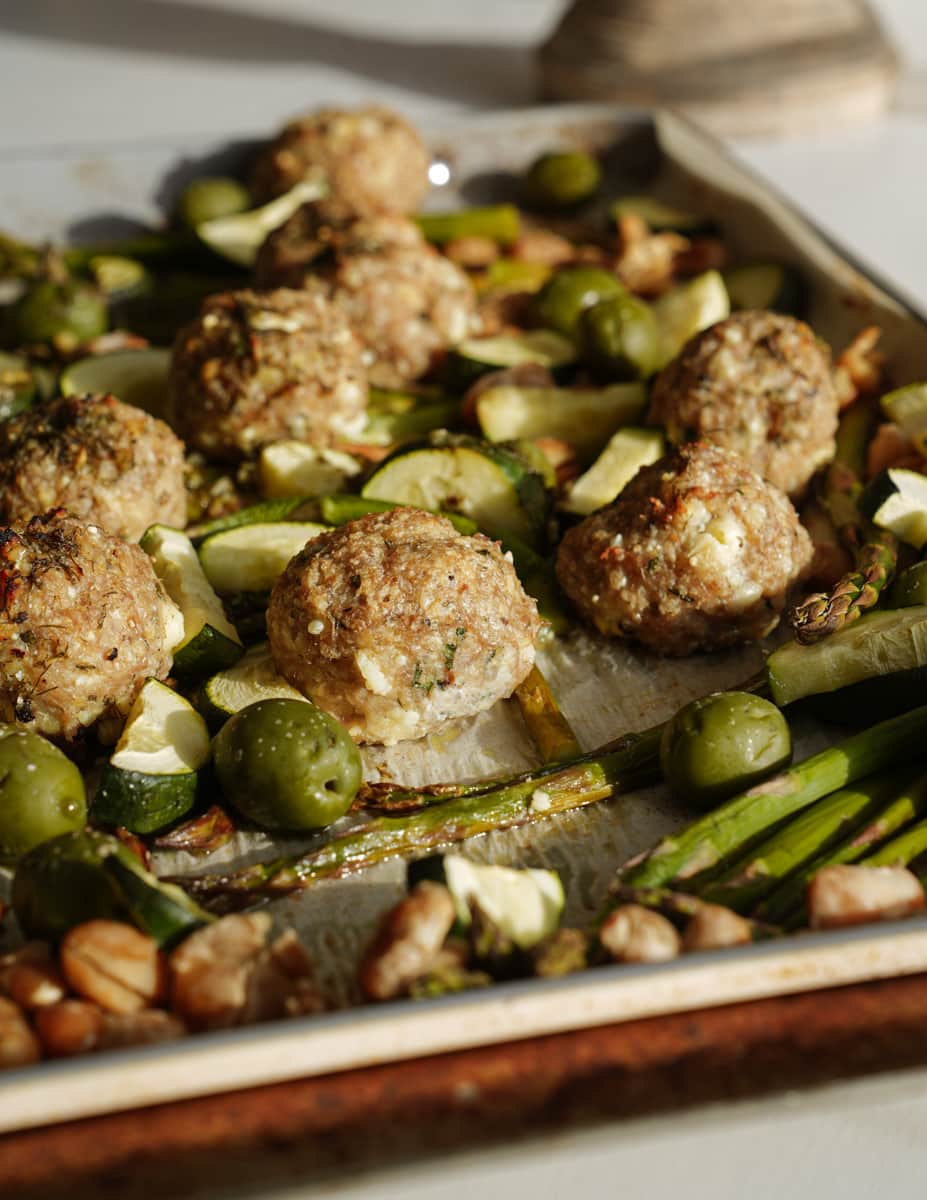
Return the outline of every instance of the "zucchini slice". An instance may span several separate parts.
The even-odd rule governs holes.
[[[927,454],[927,383],[913,383],[888,393],[880,401],[881,408],[887,419],[897,424],[910,439],[921,454]]]
[[[890,531],[902,541],[920,549],[927,545],[927,476],[913,470],[902,468],[889,468],[876,475],[865,488],[859,498],[859,509],[877,525]]]
[[[536,329],[517,334],[502,334],[494,336],[468,339],[460,343],[448,353],[444,370],[452,387],[464,389],[483,374],[528,363],[536,364],[547,369],[557,378],[574,366],[577,360],[576,348],[570,339],[551,329]]]
[[[290,560],[310,541],[328,527],[310,522],[282,521],[247,525],[212,535],[201,542],[199,548],[200,561],[206,577],[214,589],[221,594],[269,591]]]
[[[600,456],[587,471],[572,484],[561,505],[564,510],[585,516],[613,501],[641,468],[658,460],[665,452],[665,437],[659,429],[628,426],[614,434]]]
[[[470,518],[486,533],[497,539],[511,534],[537,549],[545,540],[549,506],[548,494],[542,479],[520,456],[506,449],[463,435],[436,436],[430,442],[402,448],[384,462],[367,481],[361,493],[365,499],[384,500],[430,511],[455,512]]]
[[[153,833],[187,813],[195,802],[199,770],[210,758],[210,738],[205,721],[187,700],[158,680],[148,679],[136,699],[114,752],[104,770],[92,810],[95,821],[103,825],[124,827],[135,833]]]
[[[646,402],[645,388],[640,382],[633,382],[596,389],[567,389],[503,386],[486,389],[477,399],[476,412],[484,436],[492,443],[545,436],[564,439],[573,445],[581,459],[591,462],[618,428],[640,418]]]
[[[801,309],[804,289],[802,277],[792,268],[778,263],[754,263],[731,268],[723,272],[722,277],[727,290],[732,310],[771,310],[788,314],[797,314]]]
[[[664,365],[676,356],[691,337],[730,315],[730,300],[722,276],[718,271],[710,270],[669,291],[655,301],[653,308],[660,330],[662,345],[662,360],[660,365]]]
[[[806,645],[790,642],[774,652],[767,660],[766,669],[773,700],[781,707],[807,696],[832,692],[877,677],[886,677],[927,665],[927,606],[914,606],[895,610],[872,612],[817,643]]]
[[[653,232],[671,231],[686,235],[708,233],[716,230],[717,226],[712,219],[670,206],[648,195],[630,195],[616,199],[611,206],[611,216],[615,221],[624,216],[637,216],[644,220]]]
[[[471,923],[471,904],[475,904],[497,928],[523,950],[531,948],[556,931],[559,926],[565,902],[564,890],[558,874],[553,870],[519,869],[502,866],[477,864],[459,855],[448,854],[443,861],[445,883],[453,898],[459,923],[466,927]]]
[[[197,237],[219,256],[246,267],[253,266],[259,248],[269,234],[285,222],[303,204],[322,198],[328,190],[318,181],[302,181],[289,191],[263,206],[246,212],[213,219],[199,224],[196,228]]]
[[[263,642],[250,648],[235,665],[207,680],[200,690],[197,703],[211,730],[216,731],[230,716],[256,702],[267,699],[295,699],[309,702],[305,696],[291,685],[278,673],[267,643]]]
[[[156,573],[168,594],[181,611],[184,625],[183,639],[173,652],[175,674],[185,679],[201,678],[231,664],[242,654],[243,648],[237,631],[226,615],[219,599],[204,573],[191,540],[182,531],[166,526],[154,525],[143,536],[139,545],[151,558]]]
[[[342,490],[352,478],[360,473],[360,463],[350,455],[341,451],[314,447],[296,440],[283,440],[263,446],[259,457],[258,468],[261,492],[268,499],[315,497],[321,494]]]
[[[168,381],[171,353],[168,349],[149,348],[138,350],[125,350],[81,359],[66,369],[60,377],[60,388],[63,395],[80,395],[94,393],[110,393],[122,401],[143,410],[160,419],[167,420],[169,412],[169,396]]]

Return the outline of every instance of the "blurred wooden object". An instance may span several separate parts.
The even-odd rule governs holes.
[[[893,94],[898,65],[895,53],[864,0],[574,0],[538,56],[544,98],[607,101],[676,108],[720,135],[794,134],[873,117],[887,105]]]

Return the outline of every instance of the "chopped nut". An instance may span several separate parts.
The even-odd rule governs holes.
[[[145,1009],[133,1013],[103,1014],[98,1048],[109,1049],[156,1043],[181,1037],[188,1032],[180,1017],[161,1009]]]
[[[686,927],[683,939],[683,950],[688,951],[708,950],[746,944],[752,942],[752,932],[750,923],[727,907],[708,903],[704,903],[698,907]]]
[[[6,975],[6,992],[22,1008],[28,1011],[56,1003],[64,998],[66,991],[65,983],[57,967],[50,960],[45,962],[22,962],[13,964]]]
[[[103,1021],[103,1014],[99,1006],[84,1000],[68,999],[40,1009],[35,1014],[36,1029],[45,1051],[52,1056],[63,1057],[88,1052],[98,1047]]]
[[[810,927],[817,929],[835,928],[874,921],[894,919],[910,915],[923,909],[925,905],[924,889],[916,876],[905,867],[873,867],[846,865],[823,867],[810,882],[807,893]]]
[[[627,214],[618,219],[620,250],[612,266],[628,289],[643,296],[656,296],[668,290],[674,284],[677,259],[691,249],[689,240],[674,232],[652,233],[644,220],[635,214]]]
[[[866,468],[866,478],[872,478],[882,470],[893,467],[923,470],[923,459],[910,439],[900,427],[892,423],[885,423],[878,426],[867,447]]]
[[[678,956],[681,948],[681,940],[676,930],[667,918],[652,910],[636,904],[625,904],[616,909],[605,919],[599,934],[601,944],[614,960],[624,962],[656,962],[669,960]]]
[[[54,967],[54,959],[51,946],[45,942],[31,941],[0,957],[0,995],[9,995],[9,978],[15,967],[22,965],[30,965]]]
[[[42,1056],[39,1042],[29,1025],[21,1009],[12,1001],[4,997],[0,997],[0,1070],[29,1064],[38,1060]]]
[[[499,257],[499,246],[493,239],[480,236],[467,236],[454,239],[444,245],[443,252],[445,256],[462,267],[473,269],[484,267],[489,265]]]
[[[158,1002],[165,993],[165,967],[163,957],[153,939],[128,924],[110,920],[91,920],[75,927],[65,936],[60,949],[61,965],[68,983],[78,994],[99,1004],[107,1011],[121,1013],[132,1012]]]
[[[873,325],[865,328],[859,332],[837,358],[834,367],[834,382],[840,409],[846,408],[860,396],[874,394],[882,389],[886,356],[876,348],[882,333],[880,327]]]
[[[531,230],[522,233],[511,247],[511,257],[520,261],[541,263],[545,265],[554,266],[564,265],[573,261],[576,253],[573,243],[564,237],[547,230]]]
[[[359,984],[365,996],[373,1000],[385,1000],[404,995],[413,983],[425,975],[434,967],[456,915],[453,899],[446,887],[430,881],[423,881],[412,890],[408,896],[386,914],[374,939],[362,959],[359,970]]]

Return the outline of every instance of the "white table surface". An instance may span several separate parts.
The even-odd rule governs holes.
[[[293,114],[322,103],[381,100],[425,120],[465,110],[521,106],[535,101],[531,51],[558,18],[561,0],[146,0],[0,0],[0,175],[15,171],[19,158],[53,150],[190,134],[264,134]],[[335,1183],[297,1179],[273,1197],[288,1200],[311,1194],[413,1200],[440,1192],[443,1200],[611,1195],[724,1197],[842,1199],[899,1195],[921,1180],[927,1111],[927,1072],[917,1071],[788,1096],[556,1135],[511,1147],[449,1158]],[[907,60],[896,109],[874,124],[789,142],[735,143],[733,148],[831,233],[927,309],[927,5],[921,0],[881,0],[875,5]]]

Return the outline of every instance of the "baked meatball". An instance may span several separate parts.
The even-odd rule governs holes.
[[[654,381],[648,420],[664,427],[671,443],[704,440],[741,454],[768,480],[795,498],[801,495],[814,472],[834,456],[839,404],[832,377],[829,352],[806,324],[791,317],[767,311],[743,311],[694,336]]]
[[[762,638],[776,626],[790,590],[812,559],[811,542],[786,494],[767,482],[737,454],[705,443],[682,445],[655,464],[642,469],[613,502],[567,532],[558,549],[557,572],[561,585],[583,618],[605,635],[632,638],[659,654],[679,656]]]
[[[186,523],[183,444],[165,423],[109,394],[61,397],[0,423],[0,524],[21,525],[35,515],[63,506],[75,516],[99,525],[108,532],[135,541],[156,521],[182,528]]]
[[[428,734],[453,719],[477,714],[513,692],[532,667],[539,622],[535,602],[525,594],[513,568],[497,544],[481,535],[461,536],[445,518],[406,507],[360,519],[315,538],[291,561],[273,589],[267,615],[268,638],[275,663],[286,680],[344,723],[355,740],[390,744]]]
[[[174,423],[191,446],[213,459],[233,461],[247,458],[268,442],[289,438],[320,446],[357,435],[363,427],[367,400],[367,383],[359,343],[341,312],[323,296],[280,288],[266,293],[247,290],[219,294],[207,298],[198,317],[178,332],[174,347],[170,379]]]
[[[474,290],[466,274],[427,243],[414,223],[403,217],[391,216],[352,221],[331,222],[316,204],[306,205],[267,238],[258,255],[256,270],[259,286],[296,286],[332,298],[363,342],[370,381],[379,386],[400,386],[425,374],[444,350],[475,331],[476,305]]]
[[[404,118],[386,108],[368,107],[350,111],[327,108],[292,120],[258,155],[252,167],[251,188],[259,203],[283,194],[302,181],[317,179],[327,185],[330,194],[324,205],[331,215],[368,216],[383,212],[405,213],[418,209],[428,189],[429,156],[417,131]]]
[[[146,554],[136,545],[124,541],[59,509],[32,518],[23,529],[0,528],[0,710],[3,718],[48,736],[70,740],[101,717],[125,716],[147,677],[164,678],[170,673],[173,649],[183,638],[183,617],[164,593]]]

